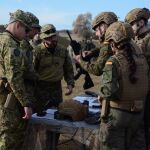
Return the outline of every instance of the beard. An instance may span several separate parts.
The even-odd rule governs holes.
[[[57,45],[57,41],[50,41],[52,42],[48,41],[45,41],[45,44],[47,48],[55,49]]]
[[[105,38],[104,33],[103,35],[99,37],[99,39],[100,43],[104,41]]]
[[[139,31],[137,30],[133,30],[135,36],[137,36]]]

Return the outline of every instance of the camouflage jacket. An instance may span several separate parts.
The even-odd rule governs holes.
[[[110,57],[104,65],[102,77],[101,82],[100,90],[100,94],[104,99],[109,100],[115,99],[119,99],[120,90],[118,84],[119,86],[119,74],[118,67],[119,69],[119,64],[116,59],[115,59],[112,57]]]
[[[140,57],[135,54],[133,57],[135,61],[136,67],[136,74],[137,82],[133,84],[133,83],[130,82],[129,77],[131,73],[130,72],[129,68],[129,64],[123,53],[124,52],[119,52],[119,53],[112,56],[108,59],[103,70],[100,92],[102,97],[107,100],[115,101],[119,100],[126,101],[126,102],[130,100],[130,101],[137,100],[144,100],[146,97],[148,89],[148,68],[149,68],[146,60],[144,56],[140,56]]]
[[[20,45],[19,41],[12,36],[9,32],[5,32],[0,34],[0,77],[6,77],[9,83],[14,94],[22,106],[30,106],[31,104],[30,98],[28,96],[25,89],[24,82],[23,73],[24,75],[23,66],[23,53],[21,49],[20,50]]]
[[[33,51],[32,53],[33,48],[30,44],[28,40],[23,40],[22,42],[21,40],[20,46],[23,51],[24,56],[23,63],[24,74],[24,78],[28,80],[35,80],[33,81],[37,80],[38,77],[34,69],[33,62]]]
[[[108,44],[103,45],[100,49],[100,53],[99,56],[96,61],[88,62],[84,62],[86,61],[81,60],[81,67],[90,73],[96,75],[96,76],[100,76],[102,74],[104,66],[109,57],[113,54],[112,53],[111,49]]]
[[[36,49],[34,49],[34,65],[35,69],[39,76],[39,80],[50,82],[55,82],[60,81],[64,76],[64,78],[68,85],[73,85],[74,87],[74,76],[72,64],[70,57],[67,50],[66,50],[59,46],[57,46],[53,53],[48,51],[48,50],[44,45],[42,42],[41,44],[36,47]]]

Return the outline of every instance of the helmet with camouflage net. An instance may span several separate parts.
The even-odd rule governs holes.
[[[17,21],[21,22],[22,23],[28,28],[30,29],[30,26],[28,24],[28,17],[24,11],[18,9],[18,10],[13,13],[10,13],[10,19],[9,23],[11,23]]]
[[[43,39],[56,35],[56,29],[54,25],[50,24],[45,24],[47,25],[42,26],[41,31],[40,38]]]
[[[117,21],[118,19],[115,13],[111,12],[103,12],[99,14],[95,17],[95,18],[92,23],[92,27],[94,31],[99,24],[104,22],[105,23],[109,25],[112,24],[112,23]]]
[[[148,20],[150,17],[150,13],[149,9],[145,8],[136,8],[132,10],[126,15],[125,20],[125,22],[127,22],[131,24],[132,22],[137,21],[141,19],[143,19]]]
[[[105,42],[110,42],[112,40],[116,43],[120,43],[120,42],[132,40],[130,39],[134,37],[134,33],[130,24],[122,22],[118,21],[120,22],[116,22],[110,25],[106,31],[105,38]]]
[[[28,21],[30,26],[33,27],[38,28],[42,27],[39,25],[39,20],[35,15],[30,12],[26,12],[27,15],[29,19]]]

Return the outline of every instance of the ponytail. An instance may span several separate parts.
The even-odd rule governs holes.
[[[130,73],[129,74],[129,79],[132,84],[135,84],[137,81],[137,77],[136,79],[135,75],[137,68],[135,61],[133,57],[133,48],[131,44],[129,43],[128,42],[125,46],[125,51],[124,55],[126,58],[128,62],[129,66]]]

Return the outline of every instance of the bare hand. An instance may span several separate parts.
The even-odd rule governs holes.
[[[32,108],[30,107],[24,107],[24,110],[25,114],[22,118],[26,120],[31,119],[32,115]]]
[[[80,63],[81,59],[80,61],[81,57],[80,55],[77,55],[72,58],[74,59],[76,63]]]
[[[73,89],[72,85],[67,85],[67,89],[66,87],[67,91],[65,94],[66,95],[70,95],[72,93]]]
[[[102,104],[103,97],[99,96],[97,98],[99,103]]]

